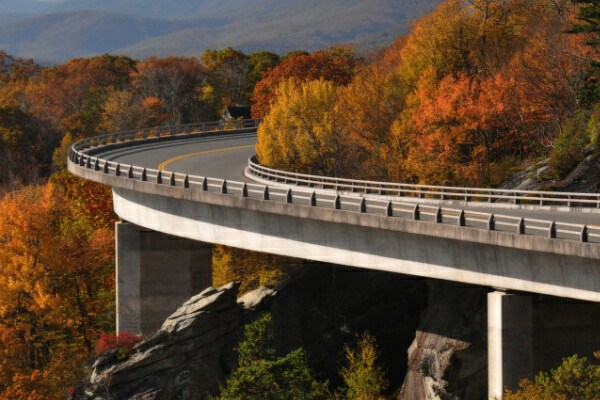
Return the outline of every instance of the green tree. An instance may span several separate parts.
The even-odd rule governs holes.
[[[327,382],[320,382],[315,379],[306,363],[304,351],[300,348],[295,350],[282,357],[276,357],[270,314],[265,314],[260,319],[246,326],[245,333],[246,340],[239,345],[239,367],[221,389],[219,400],[258,399],[262,400],[325,399],[330,397],[327,387]]]
[[[567,31],[568,33],[581,34],[585,34],[588,38],[586,44],[592,48],[596,53],[599,49],[600,41],[600,0],[573,0],[574,3],[578,5],[579,9],[576,18],[578,22],[574,23]],[[600,100],[600,85],[597,78],[600,71],[600,61],[596,60],[590,60],[589,65],[588,78],[586,82],[580,89],[577,96],[581,104],[586,105],[590,105]]]
[[[534,382],[525,379],[519,383],[520,388],[517,392],[505,391],[504,400],[592,400],[600,398],[600,366],[588,363],[587,358],[574,355],[562,360],[562,364],[557,369],[552,369],[549,373],[545,372],[540,372],[535,378]],[[595,357],[600,359],[600,352],[596,352]]]
[[[340,374],[346,386],[341,392],[341,398],[349,400],[371,400],[384,399],[383,395],[389,384],[385,376],[385,372],[380,366],[376,365],[378,355],[378,351],[375,338],[367,332],[364,332],[362,336],[358,338],[357,349],[352,349],[346,346],[345,351],[348,365],[340,370]]]

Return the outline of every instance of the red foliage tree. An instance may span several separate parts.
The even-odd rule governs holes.
[[[351,80],[354,74],[357,58],[354,52],[343,49],[333,49],[329,51],[320,51],[307,55],[302,55],[285,58],[275,67],[263,73],[263,79],[256,84],[252,97],[253,104],[252,109],[252,117],[257,118],[263,118],[268,112],[277,88],[281,82],[293,78],[299,82],[322,79],[331,81],[340,85],[347,85]]]

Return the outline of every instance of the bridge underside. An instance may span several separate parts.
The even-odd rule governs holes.
[[[317,261],[499,288],[600,302],[600,259],[561,255],[481,243],[382,229],[377,226],[367,226],[306,218],[301,207],[293,205],[297,216],[278,214],[244,208],[231,207],[172,198],[114,187],[114,205],[116,213],[125,220],[145,228],[172,235],[203,242],[219,244],[256,251]],[[284,203],[275,203],[282,209],[291,206]],[[313,210],[320,213],[328,213],[327,209]]]

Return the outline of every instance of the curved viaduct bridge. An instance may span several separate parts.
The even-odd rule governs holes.
[[[503,386],[514,387],[518,377],[530,375],[535,369],[532,318],[532,293],[600,303],[600,194],[534,192],[411,185],[351,180],[296,174],[264,168],[253,160],[257,119],[113,133],[76,142],[71,149],[67,168],[75,174],[113,187],[114,209],[124,222],[117,223],[117,329],[150,333],[188,297],[211,284],[211,247],[213,243],[292,257],[491,287],[488,297],[488,365],[490,398],[501,396]],[[598,350],[600,342],[586,344]]]

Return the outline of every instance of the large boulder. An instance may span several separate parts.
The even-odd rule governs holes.
[[[237,303],[238,284],[232,283],[217,289],[209,288],[185,302],[177,311],[167,318],[160,330],[135,346],[133,352],[127,360],[119,361],[115,350],[108,351],[99,356],[92,365],[93,370],[91,375],[75,389],[72,399],[129,399],[134,400],[207,399],[209,393],[216,394],[219,384],[236,367],[235,346],[241,337],[240,308]]]

